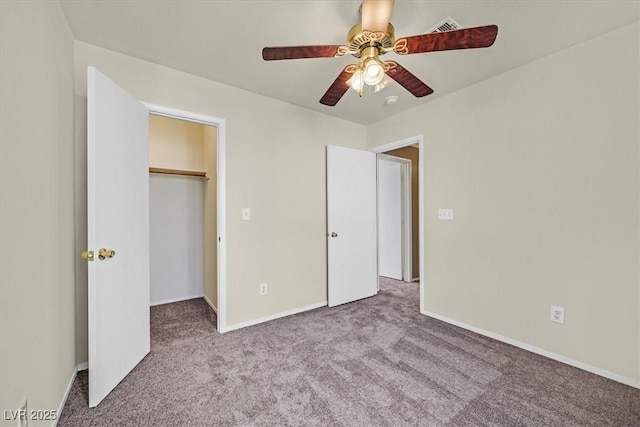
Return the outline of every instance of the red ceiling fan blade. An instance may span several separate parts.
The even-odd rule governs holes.
[[[361,12],[362,18],[361,25],[362,29],[374,32],[386,32],[390,19],[394,2],[394,0],[362,0]]]
[[[344,46],[339,45],[319,45],[315,46],[299,46],[277,47],[263,47],[262,54],[263,59],[267,61],[274,60],[296,59],[309,58],[325,58],[339,56],[343,56],[346,52],[339,55],[339,49]]]
[[[386,74],[397,82],[416,97],[423,97],[432,93],[433,93],[433,90],[423,82],[395,61],[384,61],[390,67],[386,72]]]
[[[397,40],[394,45],[394,51],[399,54],[411,54],[438,51],[490,47],[497,37],[498,27],[495,25],[486,26],[435,33],[431,33],[420,35],[405,37]]]
[[[329,106],[335,106],[349,88],[349,86],[346,82],[349,80],[353,73],[353,65],[349,65],[345,67],[320,100],[320,103]],[[352,69],[348,72],[347,69]]]

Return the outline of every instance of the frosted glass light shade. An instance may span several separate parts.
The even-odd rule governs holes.
[[[364,81],[363,80],[363,74],[362,70],[356,70],[353,74],[353,75],[346,83],[354,90],[359,92],[362,89]]]
[[[369,85],[374,86],[381,82],[383,79],[385,74],[383,69],[381,65],[373,58],[369,58],[371,59],[366,60],[364,66],[364,82]]]

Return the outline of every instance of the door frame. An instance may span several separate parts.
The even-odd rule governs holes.
[[[217,127],[217,140],[216,144],[217,158],[216,178],[217,194],[217,236],[218,240],[217,255],[217,305],[216,309],[217,325],[218,332],[223,333],[227,331],[226,318],[226,216],[226,142],[225,119],[177,109],[145,102],[141,102],[149,109],[150,114]]]
[[[410,169],[412,164],[411,160],[390,155],[383,153],[378,153],[377,160],[383,160],[399,164],[401,173],[401,215],[402,219],[401,232],[401,272],[402,280],[406,282],[411,282],[413,278],[412,275],[412,237],[411,198],[411,184]],[[379,234],[379,218],[380,204],[378,199],[378,236]],[[380,175],[378,172],[378,191],[380,187]]]
[[[424,283],[425,279],[424,270],[424,162],[424,155],[423,157],[424,147],[423,134],[420,134],[368,149],[373,153],[380,154],[395,149],[418,144],[419,160],[418,170],[419,196],[419,275],[420,312],[424,312]]]

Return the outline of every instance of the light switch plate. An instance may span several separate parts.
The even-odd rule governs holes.
[[[242,219],[245,220],[250,220],[251,218],[251,213],[250,208],[243,208],[242,211]]]
[[[438,220],[453,220],[453,209],[449,208],[439,208],[437,214]]]

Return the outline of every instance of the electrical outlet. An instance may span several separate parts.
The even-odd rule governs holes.
[[[267,295],[267,291],[268,291],[267,287],[267,283],[263,283],[259,285],[259,291],[260,295]]]
[[[437,216],[438,220],[453,220],[453,209],[449,208],[439,208],[437,212]]]
[[[550,320],[557,323],[564,324],[565,311],[563,307],[553,306],[552,304],[550,314]]]

